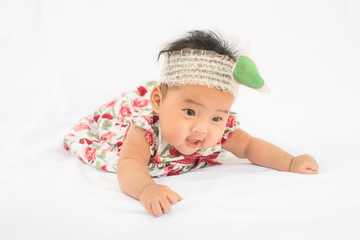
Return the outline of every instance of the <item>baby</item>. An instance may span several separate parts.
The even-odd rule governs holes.
[[[317,174],[318,164],[310,155],[293,156],[272,144],[250,135],[241,129],[234,113],[230,111],[232,105],[237,94],[238,83],[234,80],[233,71],[237,59],[231,48],[217,35],[210,31],[194,31],[188,33],[185,37],[173,42],[161,51],[159,56],[165,55],[163,70],[158,82],[149,82],[133,91],[124,93],[119,97],[101,107],[92,114],[80,120],[64,138],[64,147],[85,163],[106,171],[117,172],[119,185],[123,192],[141,202],[150,215],[159,216],[170,211],[171,206],[182,200],[181,196],[166,186],[157,184],[151,177],[176,175],[207,166],[220,165],[217,159],[223,148],[240,158],[246,158],[255,164],[279,170],[307,174]]]

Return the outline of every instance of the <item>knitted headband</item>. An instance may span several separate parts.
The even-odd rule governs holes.
[[[226,55],[219,54],[215,52],[211,51],[187,48],[177,51],[170,52],[165,55],[164,65],[160,76],[159,83],[164,84],[170,87],[174,86],[191,85],[201,85],[210,87],[214,87],[224,92],[229,92],[236,98],[238,94],[238,86],[237,82],[265,93],[267,89],[264,82],[258,73],[256,66],[250,58],[246,56],[249,45],[247,45],[240,55],[237,62]]]

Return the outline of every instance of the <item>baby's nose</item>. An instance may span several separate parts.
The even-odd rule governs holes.
[[[201,134],[205,134],[207,133],[207,129],[206,124],[202,123],[199,123],[195,125],[192,130],[193,132]]]

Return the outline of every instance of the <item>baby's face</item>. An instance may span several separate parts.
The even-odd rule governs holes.
[[[161,130],[163,136],[168,143],[174,147],[181,153],[187,155],[191,154],[200,149],[205,149],[213,146],[221,140],[228,118],[230,109],[234,99],[232,94],[223,92],[215,88],[209,88],[206,86],[190,85],[168,88],[166,95],[162,100],[158,111]]]

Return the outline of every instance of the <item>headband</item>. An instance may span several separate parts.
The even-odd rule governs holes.
[[[170,52],[165,55],[164,64],[159,81],[160,84],[164,84],[169,87],[187,85],[201,85],[210,87],[214,87],[224,92],[229,92],[236,98],[238,94],[238,83],[248,86],[262,92],[267,92],[265,84],[258,72],[255,64],[248,56],[248,49],[250,45],[248,44],[241,53],[237,61],[236,62],[228,56],[226,55],[219,54],[213,51],[186,48],[181,50]]]

